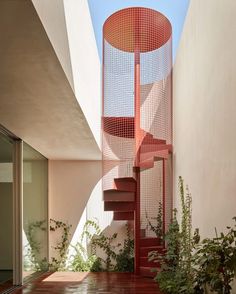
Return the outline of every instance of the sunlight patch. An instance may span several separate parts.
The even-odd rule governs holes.
[[[88,273],[89,272],[55,272],[48,277],[43,280],[43,282],[81,282],[87,277]]]

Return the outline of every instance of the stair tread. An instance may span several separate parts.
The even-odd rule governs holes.
[[[114,212],[113,216],[113,220],[133,220],[134,218],[134,213],[133,211],[131,212]]]
[[[154,160],[153,158],[149,158],[149,159],[141,161],[139,164],[139,166],[142,170],[147,169],[154,167]]]
[[[150,249],[154,249],[152,250],[157,249],[163,249],[165,248],[161,245],[155,245],[157,246],[153,245],[155,246],[150,246],[142,247],[140,248]]]
[[[149,252],[153,251],[164,250],[164,247],[161,245],[157,245],[155,246],[146,246],[142,247],[141,245],[140,249],[143,249],[145,251],[151,251]]]
[[[128,202],[120,201],[116,201],[112,202],[104,202],[104,209],[105,211],[109,211],[130,212],[135,210],[135,202],[133,201],[126,201]]]
[[[149,270],[153,269],[153,266],[140,266],[140,269],[147,270],[151,271]],[[155,275],[156,275],[156,272],[154,272]],[[152,272],[150,272],[152,273],[154,273]],[[158,267],[157,266],[157,268],[158,268]]]
[[[144,131],[144,130],[142,131],[143,135],[143,139],[142,143],[144,144],[148,144],[152,143],[151,144],[155,142],[157,144],[166,144],[166,140],[164,139],[160,139],[155,137],[150,133]]]
[[[134,192],[136,191],[136,180],[134,178],[130,177],[124,177],[122,178],[115,178],[113,182],[113,186],[117,191],[121,191]]]
[[[140,246],[141,248],[145,248],[155,246],[160,246],[161,244],[161,240],[159,238],[147,237],[143,237],[145,238],[141,238],[140,241]]]
[[[147,260],[145,259],[149,259],[149,257],[147,256],[140,256],[140,259]]]
[[[144,152],[149,152],[163,150],[169,150],[169,152],[172,148],[172,145],[170,144],[150,144],[148,145],[144,144],[143,146],[142,144],[140,150]]]
[[[167,159],[169,154],[168,148],[164,150],[150,151],[142,152],[140,156],[141,162],[144,161],[149,161],[154,160],[152,161],[159,159],[157,158],[163,159]]]
[[[102,191],[105,193],[125,193],[123,194],[127,193],[131,193],[134,194],[134,192],[130,191],[126,191],[118,189],[109,189]]]
[[[160,262],[150,261],[149,260],[147,257],[143,257],[145,258],[141,258],[140,261],[140,266],[143,267],[158,268],[160,268]]]
[[[159,252],[157,253],[162,254],[164,252],[165,248],[163,246],[159,245],[159,246],[157,245],[155,246],[150,246],[144,247],[140,247],[140,257],[148,257],[149,253],[154,251],[155,252]]]
[[[141,276],[152,277],[152,278],[156,276],[156,272],[152,272],[151,269],[154,267],[148,267],[140,266],[140,274]]]
[[[159,240],[159,238],[155,237],[142,237],[141,240],[145,240],[149,239],[154,240],[154,239]]]
[[[130,181],[136,183],[136,180],[132,177],[123,177],[121,178],[115,178],[114,181]]]

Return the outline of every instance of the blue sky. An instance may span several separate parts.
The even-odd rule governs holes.
[[[118,10],[128,7],[137,6],[146,7],[154,9],[164,14],[170,21],[172,25],[173,33],[173,57],[175,58],[180,38],[189,3],[189,0],[88,0],[90,10],[98,48],[99,54],[101,59],[102,53],[102,30],[103,24],[107,18],[113,13]]]

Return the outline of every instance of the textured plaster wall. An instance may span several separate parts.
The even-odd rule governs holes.
[[[236,20],[235,16],[236,6],[235,0],[191,0],[174,69],[174,83],[173,88],[174,110],[174,160],[175,188],[177,184],[177,178],[180,174],[189,186],[193,199],[193,226],[199,228],[203,237],[213,235],[215,226],[220,232],[231,222],[231,218],[236,215],[236,134],[235,130],[236,124],[236,60],[235,56],[236,48]],[[178,207],[179,200],[176,187],[175,200]]]

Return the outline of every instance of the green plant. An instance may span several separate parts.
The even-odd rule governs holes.
[[[87,220],[85,224],[79,241],[74,245],[70,245],[74,252],[69,257],[69,238],[71,225],[51,219],[50,231],[56,231],[60,228],[62,234],[61,238],[54,248],[59,256],[59,258],[53,257],[50,264],[50,269],[56,271],[60,270],[85,271],[112,271],[115,269],[118,271],[132,271],[134,262],[133,252],[134,246],[133,241],[131,238],[129,230],[127,226],[127,239],[124,240],[124,248],[120,249],[119,253],[116,253],[116,249],[122,245],[120,244],[114,244],[117,237],[117,233],[115,233],[110,236],[105,235],[101,230],[97,222],[98,221]],[[99,247],[105,254],[105,259],[103,259],[97,255],[97,250]]]
[[[192,268],[192,253],[195,246],[200,240],[200,236],[197,240],[196,236],[199,235],[199,229],[195,230],[193,239],[192,234],[192,198],[187,185],[185,190],[184,187],[184,183],[182,177],[179,177],[179,187],[181,203],[181,220],[180,243],[181,241],[180,248],[180,258],[179,262],[180,262],[179,266],[183,272],[188,278],[186,282],[188,283],[188,289],[190,289],[193,284],[194,274]]]
[[[48,268],[48,263],[46,257],[42,258],[40,257],[41,253],[41,244],[37,239],[37,235],[41,232],[45,232],[46,230],[46,222],[47,221],[44,220],[40,221],[34,221],[29,223],[25,230],[28,242],[25,246],[25,249],[26,253],[24,256],[24,269],[26,270],[41,271],[46,271]]]
[[[116,257],[116,264],[114,268],[114,271],[123,272],[133,272],[134,270],[134,241],[131,237],[130,231],[128,225],[126,225],[126,231],[127,237],[124,241],[124,245],[123,248],[120,249],[119,252]]]
[[[72,226],[65,223],[61,221],[53,220],[55,219],[50,219],[50,231],[54,232],[59,229],[62,231],[61,238],[60,240],[54,248],[58,255],[57,259],[56,257],[52,257],[51,261],[49,265],[50,270],[56,271],[61,270],[65,270],[66,267],[67,251],[69,244],[69,242],[70,230]]]
[[[88,250],[87,249],[83,244],[84,244],[84,239],[87,237],[88,240],[91,240],[93,238],[94,234],[98,234],[102,233],[97,223],[93,221],[89,220],[87,220],[83,228],[83,230],[80,238],[80,242],[77,242],[76,245],[70,245],[74,250],[74,254],[69,257],[69,266],[68,268],[73,271],[97,271],[95,272],[102,271],[102,269],[101,258],[98,257],[94,254],[89,254]],[[93,233],[89,231],[92,227]]]
[[[75,271],[105,271],[103,270],[110,271],[120,271],[125,272],[129,271],[132,272],[134,263],[134,242],[130,235],[130,232],[128,226],[126,226],[127,237],[124,241],[124,245],[117,254],[115,249],[120,248],[121,244],[116,244],[115,241],[117,238],[117,233],[115,233],[110,236],[105,235],[101,230],[97,222],[91,220],[87,220],[84,226],[82,234],[79,242],[77,242],[76,246],[73,246],[75,253],[71,256],[71,260],[69,268]],[[99,248],[105,253],[105,259],[103,259],[96,254]],[[89,245],[87,249],[83,245],[85,237]]]
[[[160,240],[163,240],[164,236],[163,227],[163,208],[161,200],[160,202],[159,200],[158,207],[157,215],[158,216],[149,218],[148,215],[147,211],[145,211],[147,223],[146,229],[149,229],[156,234],[157,238],[160,238]],[[154,220],[154,224],[153,222]]]
[[[203,293],[207,289],[206,285],[209,285],[210,289],[220,294],[227,294],[231,293],[231,284],[236,274],[236,217],[232,218],[235,222],[233,227],[227,227],[227,233],[225,234],[221,233],[219,237],[216,231],[216,237],[211,239],[209,238],[204,239],[198,247],[198,249],[195,254],[195,265],[197,269],[197,275],[196,280],[198,289]]]
[[[180,291],[184,285],[184,276],[182,272],[183,271],[179,271],[180,258],[181,236],[178,222],[176,216],[177,210],[174,210],[174,214],[173,219],[171,223],[165,236],[165,240],[167,244],[167,250],[162,254],[156,251],[151,252],[149,255],[149,260],[154,261],[160,264],[161,268],[157,274],[155,279],[159,284],[160,289],[165,293],[184,293]]]
[[[95,249],[93,253],[96,255],[96,248],[98,247],[103,250],[106,256],[105,260],[101,259],[101,261],[103,261],[105,265],[105,270],[108,271],[112,271],[114,267],[112,263],[112,261],[115,261],[116,259],[117,254],[116,256],[115,248],[121,244],[115,245],[112,244],[117,237],[117,233],[112,234],[111,236],[107,236],[102,233],[98,234],[100,235],[94,235],[91,241],[92,248],[94,248]]]
[[[194,293],[195,290],[194,277],[195,272],[192,266],[192,252],[196,244],[200,240],[198,230],[195,231],[194,236],[192,236],[192,230],[191,209],[192,199],[187,186],[185,194],[184,183],[182,177],[179,177],[179,188],[181,203],[181,224],[180,226],[177,220],[177,210],[174,210],[173,215],[174,213],[173,219],[164,238],[168,247],[164,255],[154,251],[149,254],[149,259],[158,263],[160,263],[161,267],[160,271],[156,275],[155,279],[159,284],[161,290],[165,293],[175,294],[179,293],[188,294]]]
[[[75,246],[71,245],[75,252],[70,258],[71,258],[71,262],[69,261],[70,264],[68,268],[69,270],[82,272],[93,271],[97,271],[95,272],[102,271],[102,267],[100,258],[95,255],[89,255],[88,256],[87,251],[84,247],[80,242],[77,242],[77,244]]]

